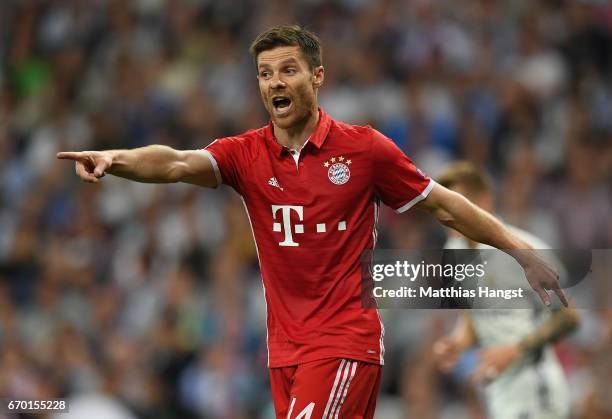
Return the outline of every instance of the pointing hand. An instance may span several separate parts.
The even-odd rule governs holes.
[[[81,152],[61,152],[57,154],[57,159],[66,159],[75,161],[75,169],[78,176],[84,181],[91,183],[98,183],[100,178],[104,176],[106,171],[111,167],[113,161],[111,153],[103,151],[85,151]]]

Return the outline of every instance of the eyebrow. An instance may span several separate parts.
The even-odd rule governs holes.
[[[281,61],[280,65],[293,64],[298,64],[298,62],[294,57],[290,57]],[[261,63],[258,65],[258,69],[264,67],[270,67],[270,64],[265,63]]]

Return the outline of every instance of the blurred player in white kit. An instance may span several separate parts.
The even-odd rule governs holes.
[[[552,346],[557,341],[572,332],[578,326],[578,317],[574,310],[564,309],[543,310],[535,303],[533,309],[517,308],[463,310],[451,334],[440,339],[434,344],[433,353],[442,372],[449,372],[454,368],[463,352],[474,347],[479,348],[477,365],[472,375],[473,382],[482,386],[490,419],[565,419],[570,417],[570,400],[568,384]],[[438,180],[440,184],[464,195],[474,203],[488,211],[494,211],[494,199],[490,182],[486,175],[469,163],[460,162],[451,166]],[[502,278],[487,273],[480,283],[500,289],[522,287],[524,282],[520,269],[516,270],[512,261],[506,261],[504,254],[495,252],[495,271],[509,273]],[[449,249],[493,249],[488,246],[473,242],[461,235],[452,235],[444,246]],[[508,226],[514,234],[520,237],[536,249],[549,249],[548,245],[536,237],[520,229]]]

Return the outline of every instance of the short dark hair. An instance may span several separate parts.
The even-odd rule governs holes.
[[[322,65],[322,50],[319,38],[313,33],[297,25],[282,25],[271,27],[258,35],[251,45],[249,50],[254,59],[256,66],[258,55],[262,52],[281,46],[298,46],[300,49],[311,70]]]
[[[450,166],[438,177],[437,182],[444,187],[451,188],[460,185],[466,188],[466,194],[473,195],[492,192],[492,182],[486,173],[471,163],[466,161],[458,161]]]

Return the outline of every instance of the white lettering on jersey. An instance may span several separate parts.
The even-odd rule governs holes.
[[[304,206],[280,205],[272,205],[273,225],[273,232],[282,232],[284,229],[284,241],[277,243],[281,246],[296,247],[300,244],[294,241],[293,233],[298,234],[304,233],[304,224],[298,224],[292,225],[290,216],[293,209],[298,215],[300,221],[304,221],[303,214]],[[326,233],[327,229],[326,223],[316,223],[316,233]],[[338,222],[337,227],[337,231],[347,231],[347,222],[343,220]],[[276,221],[279,208],[281,211],[282,220]]]
[[[279,232],[284,228],[285,237],[283,242],[279,242],[279,246],[287,246],[296,247],[300,245],[293,240],[292,229],[290,218],[290,214],[293,209],[298,215],[300,221],[303,221],[303,206],[279,205],[272,205],[272,212],[274,220],[277,220],[276,215],[279,209],[282,209],[282,223],[274,222],[272,231]],[[303,224],[295,224],[295,233],[300,234],[304,232],[304,228]]]

